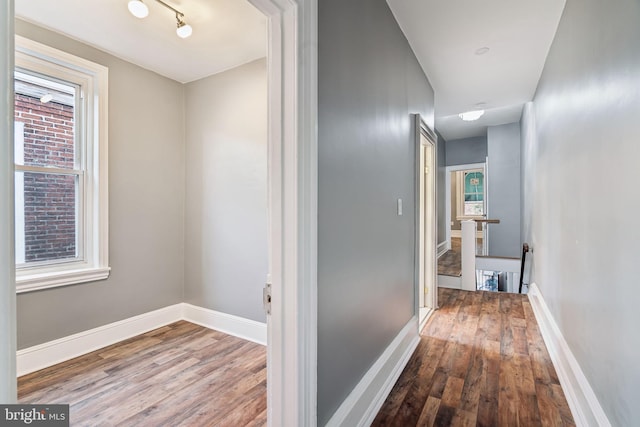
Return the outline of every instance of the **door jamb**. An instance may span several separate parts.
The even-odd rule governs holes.
[[[415,247],[415,314],[418,319],[424,296],[424,288],[425,254],[422,247],[422,242],[424,238],[423,217],[426,213],[423,208],[424,180],[424,172],[422,162],[422,135],[426,136],[427,142],[433,146],[432,170],[433,178],[433,222],[432,226],[433,240],[433,262],[436,263],[437,249],[437,214],[438,210],[437,191],[437,162],[438,154],[437,135],[426,123],[419,114],[414,114],[415,150],[416,186],[415,205],[416,230]],[[433,287],[429,304],[432,310],[438,307],[437,294],[437,263],[433,269]]]
[[[445,167],[445,208],[446,234],[447,250],[451,250],[451,221],[452,217],[451,206],[452,201],[451,198],[451,172],[460,171],[470,169],[483,169],[485,188],[485,209],[488,204],[486,197],[487,175],[487,161],[483,163],[477,163],[447,166]]]

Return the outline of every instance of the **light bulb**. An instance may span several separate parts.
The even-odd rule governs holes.
[[[477,120],[483,115],[485,111],[483,110],[477,110],[473,111],[470,111],[462,113],[459,114],[459,116],[462,120],[467,121],[473,121]]]
[[[149,10],[147,6],[140,0],[130,0],[128,3],[128,8],[132,15],[138,18],[144,18],[149,15]]]
[[[179,22],[176,32],[179,37],[184,38],[191,36],[192,32],[192,28],[190,25],[183,22]]]

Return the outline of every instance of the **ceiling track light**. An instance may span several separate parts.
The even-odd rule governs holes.
[[[158,3],[174,12],[176,17],[177,25],[176,33],[179,37],[184,38],[190,37],[193,31],[191,26],[185,22],[183,13],[161,0],[154,0]],[[136,18],[143,18],[148,16],[149,10],[146,4],[141,0],[130,0],[128,3],[128,9]]]

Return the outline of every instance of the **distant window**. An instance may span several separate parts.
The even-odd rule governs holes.
[[[16,66],[14,75],[15,109],[15,192],[16,278],[18,292],[72,284],[107,278],[109,273],[108,261],[107,206],[107,137],[106,126],[107,68],[20,37],[16,36]]]
[[[457,204],[459,215],[456,219],[461,219],[481,217],[485,215],[484,192],[484,174],[482,170],[469,170],[457,172],[457,191],[458,197]]]

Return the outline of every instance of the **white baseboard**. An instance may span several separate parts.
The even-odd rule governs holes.
[[[444,241],[437,245],[437,258],[439,258],[446,253],[449,249],[449,245],[447,241]]]
[[[438,287],[456,289],[462,289],[462,284],[461,277],[457,277],[441,275],[437,276]]]
[[[185,303],[183,303],[183,319],[190,322],[212,329],[216,330],[250,341],[263,345],[267,345],[267,324],[224,313],[200,307]]]
[[[170,306],[92,329],[17,351],[17,375],[21,376],[85,354],[174,322],[182,318],[182,303]]]
[[[592,426],[611,427],[610,423],[582,370],[554,319],[536,284],[532,283],[529,287],[528,296],[543,338],[560,381],[563,390],[577,426]]]
[[[405,326],[356,386],[329,421],[326,426],[339,426],[350,427],[370,426],[378,412],[409,360],[419,342],[418,327],[418,317],[413,317]]]
[[[91,352],[180,320],[184,320],[247,340],[266,345],[267,339],[267,329],[266,324],[184,303],[177,304],[85,331],[18,351],[17,356],[17,375],[21,376]]]

